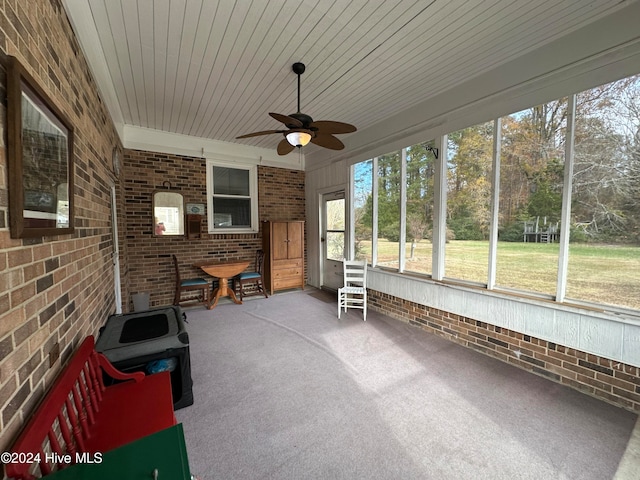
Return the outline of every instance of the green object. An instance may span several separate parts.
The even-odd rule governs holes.
[[[135,480],[151,479],[164,480],[190,480],[191,478],[182,424],[178,424],[174,426],[102,454],[101,463],[78,463],[44,477],[51,480]],[[83,461],[91,460],[100,461],[99,454],[87,454]]]

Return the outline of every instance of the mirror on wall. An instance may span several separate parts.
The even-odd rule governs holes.
[[[153,221],[154,231],[154,236],[169,236],[184,235],[184,202],[182,194],[168,191],[159,191],[154,193],[153,200],[153,211],[154,217]]]

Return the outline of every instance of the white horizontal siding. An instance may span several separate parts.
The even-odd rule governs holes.
[[[558,306],[532,300],[518,299],[495,293],[475,290],[458,286],[446,285],[426,280],[418,280],[397,274],[392,274],[371,269],[368,274],[368,288],[410,301],[515,331],[572,348],[636,366],[640,366],[640,320],[619,317],[612,314],[600,314],[565,306]]]

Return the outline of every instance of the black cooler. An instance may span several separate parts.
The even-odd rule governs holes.
[[[170,370],[174,409],[179,409],[193,404],[193,399],[188,334],[185,327],[184,314],[179,306],[169,306],[144,311],[110,316],[101,331],[95,347],[97,351],[103,353],[117,369],[127,373],[141,371],[150,374],[166,370]]]

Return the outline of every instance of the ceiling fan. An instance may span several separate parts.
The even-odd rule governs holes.
[[[285,155],[289,153],[296,147],[301,147],[306,145],[310,142],[316,145],[333,150],[340,150],[344,148],[344,144],[334,135],[353,132],[357,130],[355,126],[345,123],[333,121],[314,121],[312,117],[300,112],[300,78],[305,69],[305,64],[297,62],[292,65],[292,70],[298,77],[298,95],[297,112],[289,115],[274,113],[268,113],[271,117],[285,125],[288,130],[267,130],[247,134],[236,137],[238,139],[277,133],[282,133],[285,137],[277,146],[278,155]]]

